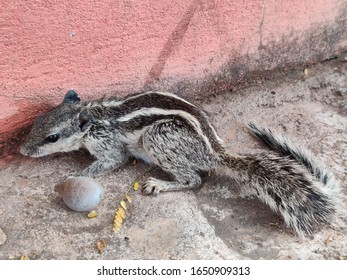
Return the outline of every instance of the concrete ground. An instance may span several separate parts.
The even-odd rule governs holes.
[[[130,191],[133,201],[128,207],[125,220],[120,231],[116,234],[111,230],[115,211],[131,184],[149,170],[143,163],[130,163],[119,170],[98,178],[106,193],[97,208],[98,216],[90,220],[85,213],[78,213],[68,209],[54,191],[54,185],[85,168],[92,160],[85,152],[75,152],[70,154],[56,155],[35,159],[20,157],[0,169],[0,259],[17,259],[25,255],[32,259],[339,259],[347,256],[347,208],[345,200],[334,227],[324,226],[312,237],[301,239],[283,224],[282,218],[256,199],[247,196],[234,182],[212,176],[206,179],[198,190],[162,194],[158,196],[143,196],[138,192]],[[347,164],[347,54],[336,60],[326,62],[303,69],[276,71],[261,74],[255,83],[243,89],[196,101],[211,114],[211,119],[231,152],[252,152],[264,148],[246,133],[243,122],[250,120],[261,122],[310,148],[336,175],[346,196]],[[102,238],[108,246],[101,254],[97,251],[96,244]],[[150,175],[164,176],[158,169],[150,170]]]

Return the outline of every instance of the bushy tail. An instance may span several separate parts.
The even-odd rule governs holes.
[[[273,132],[268,128],[262,127],[258,127],[253,123],[248,123],[248,128],[252,135],[259,139],[270,149],[280,153],[285,156],[287,156],[295,160],[304,166],[312,175],[317,181],[322,183],[325,187],[338,194],[340,190],[337,182],[331,172],[321,164],[319,164],[310,151],[300,146],[294,144],[290,140],[285,137]]]
[[[221,164],[228,167],[228,174],[242,183],[243,187],[249,188],[254,193],[274,210],[282,214],[284,220],[287,225],[292,227],[301,237],[305,233],[312,234],[314,226],[322,222],[329,223],[338,206],[338,186],[331,173],[325,169],[316,164],[311,154],[307,151],[294,145],[287,139],[273,133],[268,129],[262,128],[258,128],[253,124],[249,124],[249,128],[251,132],[265,143],[268,147],[275,152],[269,151],[256,154],[251,154],[240,156],[233,156],[229,154],[225,154],[221,155]]]

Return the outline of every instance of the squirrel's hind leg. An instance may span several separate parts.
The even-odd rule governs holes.
[[[190,127],[174,119],[162,120],[157,122],[146,131],[143,136],[143,146],[148,155],[154,163],[173,178],[173,181],[165,181],[153,178],[149,178],[143,187],[142,191],[147,194],[156,194],[160,192],[171,191],[175,191],[197,187],[201,184],[200,172],[206,172],[215,168],[215,161],[213,155],[209,153],[205,143],[200,135]]]

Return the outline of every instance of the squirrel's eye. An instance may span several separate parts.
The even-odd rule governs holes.
[[[53,143],[57,142],[60,136],[59,134],[51,134],[53,135],[49,135],[45,140],[48,142]]]

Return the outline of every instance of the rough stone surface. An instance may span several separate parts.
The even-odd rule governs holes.
[[[98,178],[105,189],[104,197],[97,208],[98,216],[90,220],[85,214],[75,212],[66,207],[54,190],[54,186],[87,166],[92,160],[85,152],[79,152],[34,159],[18,156],[0,170],[0,225],[8,239],[0,248],[0,259],[18,258],[22,255],[28,255],[30,259],[336,259],[347,254],[346,184],[347,178],[347,64],[346,56],[342,56],[339,60],[331,61],[298,70],[293,69],[283,73],[263,73],[263,77],[257,84],[237,92],[227,91],[220,95],[197,101],[210,113],[212,121],[231,152],[253,152],[264,147],[251,138],[244,129],[244,121],[251,120],[261,122],[306,146],[335,173],[341,184],[345,196],[341,212],[333,226],[324,226],[312,237],[301,239],[294,235],[293,231],[285,227],[280,216],[274,213],[265,205],[243,192],[242,187],[224,178],[207,177],[201,188],[190,191],[161,194],[157,196],[143,196],[137,192],[129,192],[133,199],[126,212],[126,218],[119,233],[112,232],[113,217],[120,202],[135,179],[144,182],[142,176],[166,176],[154,168],[147,175],[148,167],[141,163],[134,165],[130,163],[116,171]],[[101,239],[105,240],[108,248],[100,255],[94,244]]]

